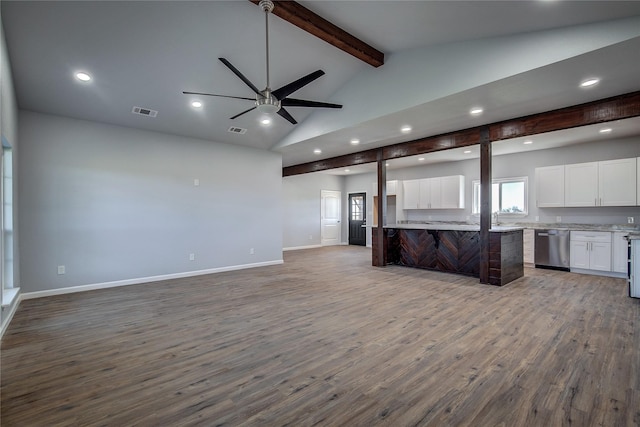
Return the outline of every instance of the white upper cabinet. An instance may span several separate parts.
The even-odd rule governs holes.
[[[564,192],[565,196],[565,202],[564,206],[569,207],[574,207],[597,206],[598,194],[598,162],[590,162],[577,164],[565,165],[565,174],[564,176],[565,188]]]
[[[464,176],[457,175],[440,178],[440,208],[447,209],[460,209],[465,207]]]
[[[398,184],[398,180],[392,180],[386,182],[386,186],[387,196],[395,196],[397,193]],[[378,190],[377,186],[377,182],[373,182],[373,192],[374,196],[377,195]]]
[[[439,177],[415,180],[403,181],[404,198],[403,203],[404,209],[457,209],[464,208],[464,176],[456,175],[457,176]]]
[[[598,206],[635,206],[637,188],[636,167],[637,159],[631,158],[598,162]]]
[[[565,168],[563,164],[558,166],[541,167],[535,169],[536,199],[536,207],[563,207],[565,203]]]
[[[640,206],[640,158],[631,158],[629,159],[622,159],[545,167],[535,168],[536,192],[536,207],[580,207],[603,206]]]
[[[398,182],[397,180],[391,180],[393,181],[388,181],[386,182],[387,190],[387,195],[389,196],[393,196],[397,194],[397,190]]]
[[[419,182],[419,196],[418,209],[431,209],[432,193],[439,192],[439,185],[437,189],[434,189],[434,184],[433,179],[420,179]]]
[[[404,195],[403,206],[404,209],[418,209],[420,193],[420,180],[405,180],[402,182]]]

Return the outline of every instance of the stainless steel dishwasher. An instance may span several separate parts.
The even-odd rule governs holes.
[[[549,268],[569,271],[570,263],[570,230],[542,229],[535,231],[534,250],[534,263],[537,268]]]

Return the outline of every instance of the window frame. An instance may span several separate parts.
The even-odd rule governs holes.
[[[499,184],[499,192],[500,198],[502,193],[502,184],[509,183],[522,182],[524,185],[524,192],[523,196],[524,200],[524,212],[506,212],[498,211],[498,215],[502,217],[523,217],[528,216],[529,212],[528,207],[528,192],[529,194],[528,176],[521,176],[519,177],[496,178],[492,179],[492,185]],[[480,180],[472,180],[472,215],[480,215],[480,193],[479,195]]]

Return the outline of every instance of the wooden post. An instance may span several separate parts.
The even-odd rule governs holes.
[[[492,213],[492,200],[491,196],[492,192],[492,167],[491,163],[492,157],[491,149],[490,132],[489,127],[481,128],[480,147],[480,197],[481,201],[480,212],[480,270],[479,268],[480,283],[489,284],[489,269],[490,235],[489,231],[491,227]]]
[[[376,207],[378,215],[378,221],[375,234],[376,242],[372,242],[374,249],[376,252],[373,257],[375,266],[386,266],[386,261],[385,257],[386,249],[386,240],[384,237],[384,226],[386,223],[386,213],[387,207],[386,192],[386,163],[383,157],[383,150],[379,148],[377,155],[377,203]]]

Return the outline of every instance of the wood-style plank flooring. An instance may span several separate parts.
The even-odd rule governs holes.
[[[284,265],[23,301],[3,339],[1,361],[1,426],[315,426],[640,426],[640,301],[626,297],[626,280],[526,268],[526,276],[502,288],[478,284],[477,279],[395,266],[383,268],[371,267],[371,249],[345,246],[286,252]]]

